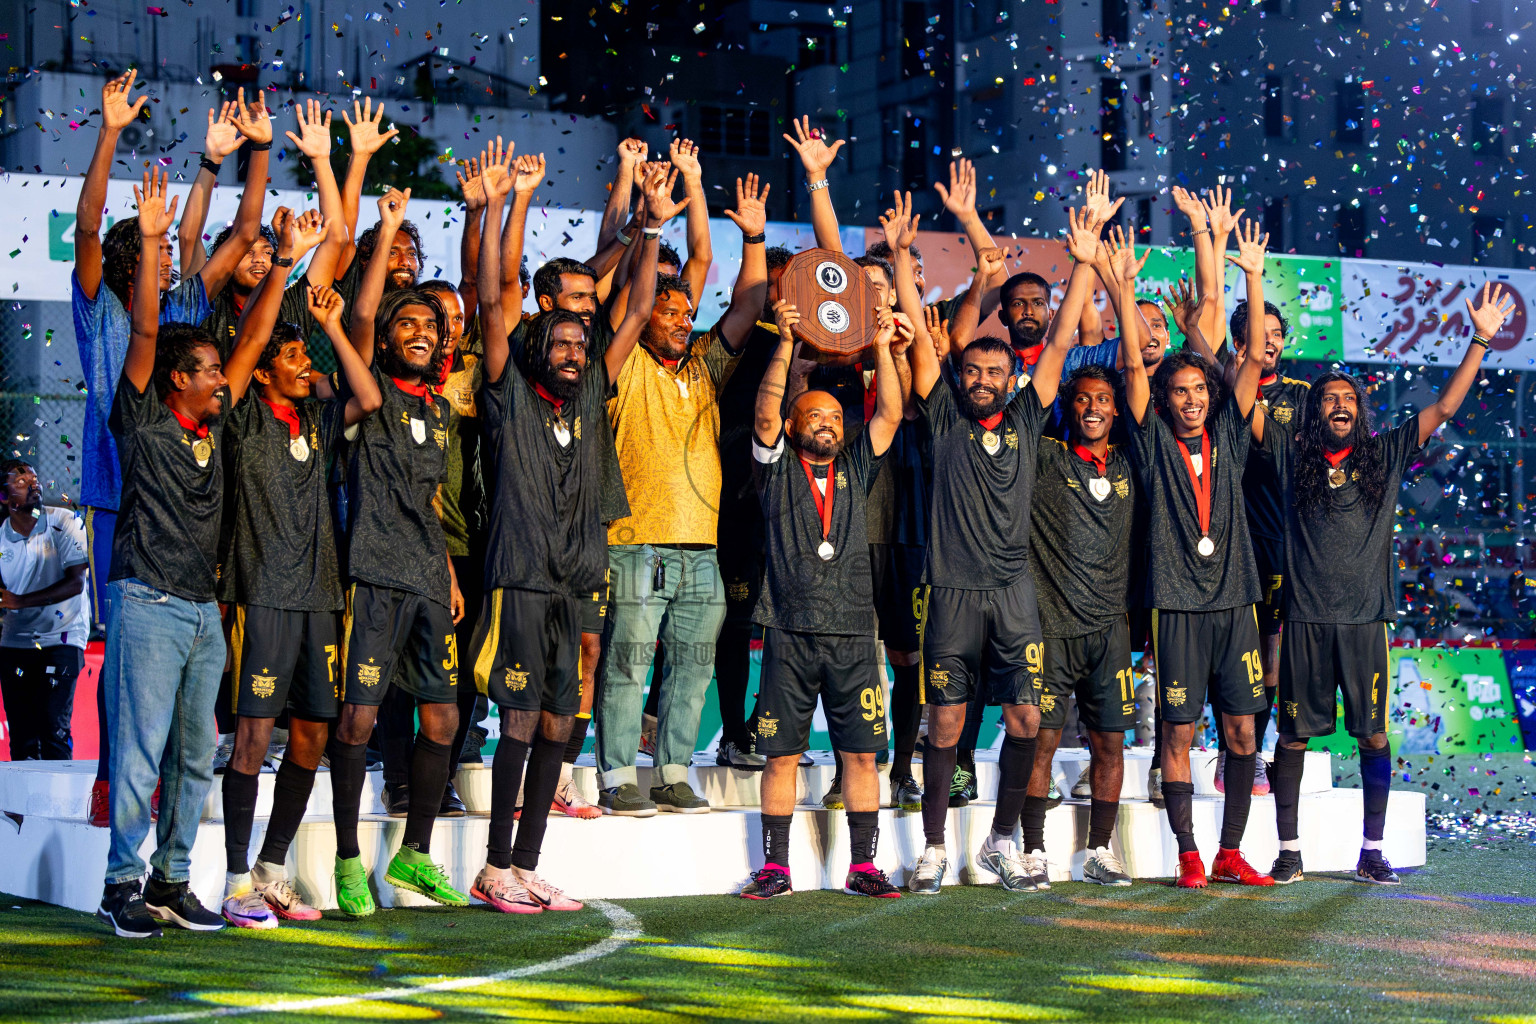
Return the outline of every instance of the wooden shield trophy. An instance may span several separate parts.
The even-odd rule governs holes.
[[[780,280],[779,295],[797,307],[801,319],[794,333],[803,343],[802,356],[830,366],[842,366],[857,363],[872,344],[878,326],[872,311],[879,303],[879,298],[864,269],[843,254],[818,248],[798,253],[787,264]]]

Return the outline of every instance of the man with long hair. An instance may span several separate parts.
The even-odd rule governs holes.
[[[1286,533],[1285,640],[1280,653],[1278,741],[1273,782],[1280,850],[1271,873],[1278,885],[1303,880],[1298,823],[1301,778],[1308,739],[1335,733],[1337,700],[1342,699],[1346,731],[1358,742],[1363,793],[1363,841],[1355,876],[1358,881],[1394,885],[1400,881],[1381,851],[1392,769],[1386,732],[1390,673],[1387,651],[1389,623],[1396,619],[1397,587],[1393,534],[1398,492],[1416,457],[1440,426],[1455,416],[1478,376],[1490,343],[1514,308],[1514,298],[1500,285],[1486,283],[1476,305],[1465,299],[1474,330],[1464,358],[1434,403],[1389,430],[1374,432],[1365,386],[1351,374],[1331,371],[1313,382],[1300,428],[1256,415],[1251,430],[1275,468],[1283,489]]]

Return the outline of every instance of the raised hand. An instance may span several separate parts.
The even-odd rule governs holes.
[[[407,206],[410,199],[411,189],[400,190],[392,187],[377,201],[381,224],[380,239],[391,239],[398,230],[405,219]]]
[[[656,164],[648,176],[642,189],[645,199],[648,222],[650,226],[658,226],[673,218],[689,204],[690,197],[685,196],[681,202],[673,202],[672,193],[678,173],[675,168],[668,173],[667,164]]]
[[[1239,208],[1236,212],[1231,211],[1232,190],[1218,184],[1202,201],[1209,224],[1215,234],[1228,236],[1245,212],[1245,208]]]
[[[973,162],[962,158],[949,164],[949,184],[947,189],[942,183],[935,183],[933,187],[939,194],[943,203],[944,209],[960,220],[964,221],[976,215],[976,178]]]
[[[771,186],[764,182],[759,189],[759,177],[755,174],[749,173],[744,183],[739,177],[736,181],[736,210],[724,210],[726,216],[734,222],[746,237],[752,237],[763,233],[766,226],[766,200]]]
[[[295,106],[295,114],[298,132],[285,131],[285,135],[303,155],[313,161],[329,158],[332,146],[331,129],[332,113],[324,109],[318,100],[310,98],[304,107]]]
[[[916,236],[918,223],[921,215],[912,215],[912,201],[910,192],[893,191],[893,208],[888,208],[879,220],[892,253],[910,247]]]
[[[1477,336],[1489,341],[1495,336],[1510,316],[1515,307],[1514,297],[1506,291],[1504,285],[1485,282],[1479,296],[1479,304],[1475,308],[1469,298],[1464,298]]]
[[[506,197],[512,190],[514,179],[513,144],[504,144],[502,137],[498,135],[492,140],[487,141],[486,148],[479,158],[479,164],[481,185],[487,198],[494,197]]]
[[[464,162],[455,174],[468,212],[480,211],[486,204],[487,200],[479,157],[475,156]]]
[[[633,165],[644,161],[647,151],[646,143],[638,138],[628,138],[621,140],[617,148],[617,155],[622,165]]]
[[[231,102],[224,102],[218,112],[211,108],[208,112],[208,125],[205,141],[204,155],[216,162],[220,162],[239,148],[245,142],[245,137],[238,129],[235,122],[235,105]]]
[[[1090,215],[1093,226],[1102,227],[1113,215],[1121,203],[1117,202],[1112,205],[1109,197],[1110,185],[1107,172],[1101,169],[1091,174],[1084,188],[1085,194],[1084,209]]]
[[[291,258],[298,259],[319,245],[327,235],[330,225],[322,216],[318,210],[309,210],[292,218],[288,229],[292,247]],[[279,234],[280,241],[284,238]]]
[[[891,310],[886,306],[877,306],[872,308],[872,313],[876,320],[877,330],[872,342],[875,347],[890,347],[896,335],[895,321]]]
[[[330,284],[320,286],[309,286],[307,292],[307,307],[312,317],[330,333],[341,333],[340,328],[345,302],[340,294]]]
[[[1135,256],[1134,236],[1117,225],[1111,231],[1105,243],[1112,274],[1123,282],[1135,281],[1150,255],[1150,247],[1146,248],[1139,259]]]
[[[773,308],[775,323],[778,330],[781,343],[794,341],[793,329],[800,322],[800,315],[796,306],[783,298],[774,303]]]
[[[1190,280],[1186,278],[1180,278],[1170,293],[1164,296],[1164,304],[1170,317],[1181,332],[1187,335],[1189,331],[1189,325],[1195,323],[1200,304],[1198,296]]]
[[[147,240],[157,240],[166,234],[174,223],[180,197],[171,197],[167,206],[168,173],[152,167],[144,174],[142,186],[134,186],[134,193],[138,208],[138,224],[141,238]]]
[[[105,128],[112,130],[121,130],[137,119],[148,98],[147,94],[130,103],[129,97],[137,75],[136,70],[131,69],[124,74],[109,80],[102,88],[102,111]]]
[[[845,144],[845,140],[837,140],[829,146],[826,141],[826,133],[821,129],[811,129],[809,115],[792,121],[795,137],[784,133],[783,138],[796,150],[808,175],[823,175],[836,158],[838,150]]]
[[[1202,230],[1208,226],[1208,212],[1200,198],[1180,186],[1173,186],[1170,190],[1170,195],[1177,209],[1188,218],[1192,231]]]
[[[1006,274],[1006,262],[1002,248],[993,248],[981,249],[977,255],[978,262],[975,275],[977,280],[984,289],[995,283],[999,283]]]
[[[541,154],[526,154],[518,158],[516,162],[513,183],[514,192],[519,195],[530,195],[544,182],[547,169],[545,155]]]
[[[948,355],[950,346],[948,323],[937,304],[924,307],[923,312],[925,327],[930,338],[933,342],[939,358],[941,362]],[[981,271],[978,267],[978,278]]]
[[[352,118],[343,111],[343,117],[349,127],[349,135],[353,153],[360,156],[370,156],[398,134],[398,129],[391,128],[386,131],[380,130],[385,105],[380,101],[375,111],[371,97],[367,97],[360,103],[354,99],[354,109]]]
[[[1068,249],[1073,259],[1081,263],[1093,263],[1100,247],[1099,234],[1101,225],[1096,222],[1093,214],[1086,207],[1069,209],[1069,230],[1067,236]]]
[[[1257,222],[1250,220],[1242,223],[1238,230],[1239,252],[1235,255],[1227,254],[1227,260],[1243,269],[1247,274],[1262,274],[1265,254],[1269,238],[1267,233],[1261,234]]]
[[[910,318],[904,313],[897,311],[892,316],[895,330],[895,334],[890,344],[892,355],[898,356],[906,352],[910,347],[915,338],[915,328]]]
[[[280,206],[275,209],[270,225],[270,229],[278,240],[279,248],[292,248],[292,230],[294,219],[293,211],[285,206]]]
[[[673,139],[669,149],[669,158],[671,165],[679,170],[686,180],[697,181],[701,179],[701,165],[697,155],[699,147],[689,139]]]
[[[271,143],[273,136],[273,128],[269,112],[265,104],[263,94],[259,88],[253,88],[254,96],[250,103],[245,102],[243,87],[237,91],[234,123],[237,130],[254,144]]]
[[[632,175],[633,187],[637,190],[643,192],[646,180],[657,166],[665,166],[664,162],[646,160],[643,150],[640,158],[632,163]]]

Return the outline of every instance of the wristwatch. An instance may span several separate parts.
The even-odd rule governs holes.
[[[273,265],[277,267],[289,268],[293,266],[296,261],[291,257],[274,256],[273,261]]]

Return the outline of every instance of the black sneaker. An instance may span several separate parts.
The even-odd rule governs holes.
[[[162,931],[146,907],[141,891],[141,883],[136,881],[106,885],[101,903],[97,911],[98,918],[111,926],[118,937],[127,938],[162,938]]]
[[[845,802],[842,790],[842,781],[840,775],[836,775],[827,791],[822,798],[821,803],[824,808],[830,810],[845,810]]]
[[[948,803],[950,807],[964,807],[977,798],[978,794],[975,775],[973,771],[957,765],[954,772]]]
[[[899,898],[901,894],[899,889],[891,884],[887,876],[876,868],[869,870],[851,870],[847,873],[843,892],[847,894],[878,898]]]
[[[448,818],[466,816],[467,810],[465,805],[456,792],[451,780],[446,787],[444,797],[437,816]]]
[[[204,908],[187,882],[174,884],[162,882],[152,877],[145,891],[144,904],[150,913],[161,920],[175,924],[184,929],[208,932],[222,930],[227,924],[221,915]]]
[[[1380,850],[1362,850],[1357,865],[1355,876],[1357,881],[1383,885],[1400,885],[1400,878],[1387,861]]]
[[[398,818],[403,818],[408,815],[409,805],[409,784],[392,785],[385,782],[382,801],[387,815]]]
[[[1273,879],[1275,885],[1285,885],[1304,880],[1302,859],[1299,851],[1281,850],[1269,873]]]
[[[776,869],[764,868],[752,873],[751,880],[739,890],[738,895],[743,898],[757,900],[764,900],[793,893],[789,875]]]

